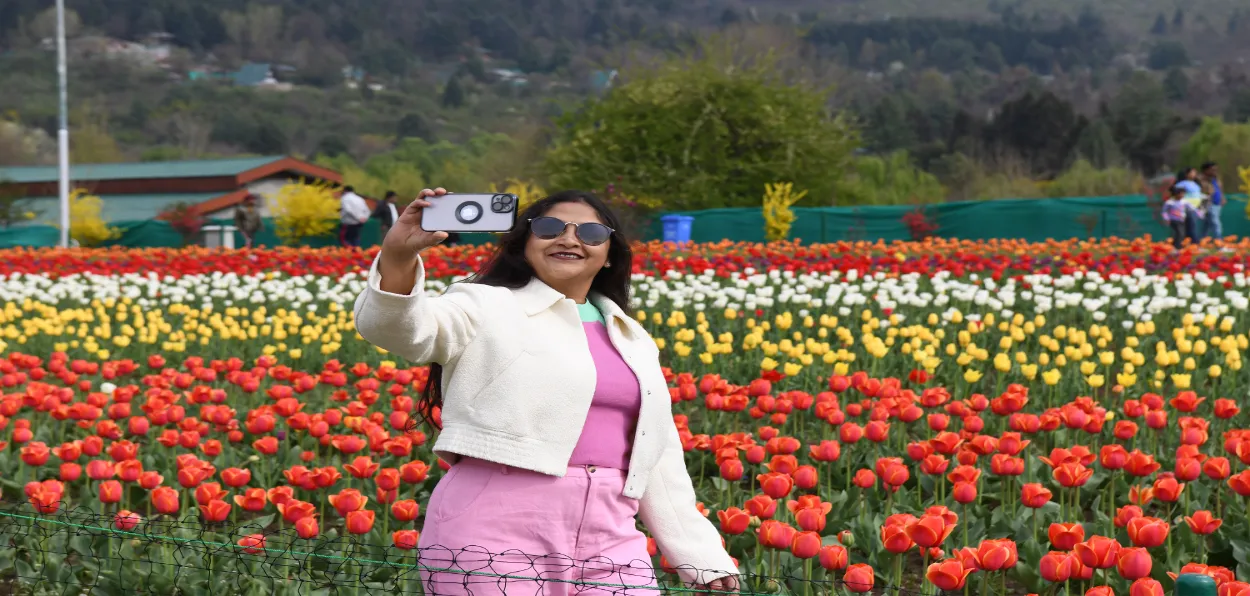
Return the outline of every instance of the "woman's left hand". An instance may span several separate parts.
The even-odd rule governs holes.
[[[739,589],[739,583],[736,576],[731,575],[715,579],[701,587],[708,591],[707,594],[719,593],[736,593]]]

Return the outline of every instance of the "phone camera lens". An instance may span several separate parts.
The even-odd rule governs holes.
[[[483,209],[478,203],[470,201],[458,206],[455,213],[456,219],[463,224],[471,224],[477,222],[483,215]]]
[[[492,197],[492,211],[495,213],[508,213],[512,211],[514,207],[516,199],[514,195],[508,194],[497,194]]]

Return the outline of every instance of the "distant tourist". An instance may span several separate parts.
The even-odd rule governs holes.
[[[361,230],[372,214],[365,199],[354,192],[354,188],[350,186],[345,186],[341,195],[341,218],[340,241],[343,247],[360,247]]]
[[[398,218],[398,211],[395,203],[397,199],[397,194],[393,191],[387,191],[384,200],[379,202],[373,213],[373,217],[380,220],[380,234],[379,241],[386,236],[389,230]]]
[[[234,221],[237,231],[242,235],[244,242],[244,248],[253,248],[256,235],[264,226],[260,214],[256,195],[248,194],[236,209],[234,213]]]
[[[1185,192],[1179,184],[1175,184],[1169,190],[1169,195],[1163,204],[1162,213],[1162,218],[1169,226],[1171,230],[1171,237],[1173,245],[1176,249],[1180,249],[1186,236],[1187,207],[1183,200]]]
[[[1206,192],[1208,199],[1203,232],[1204,236],[1216,239],[1223,238],[1222,223],[1220,219],[1221,208],[1224,203],[1224,197],[1219,179],[1218,164],[1214,162],[1208,162],[1201,166],[1203,182],[1207,187]]]

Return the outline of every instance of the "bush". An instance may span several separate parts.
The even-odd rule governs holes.
[[[337,187],[331,183],[322,181],[309,182],[301,180],[284,185],[274,193],[266,195],[275,224],[275,234],[287,245],[297,245],[306,239],[329,235],[334,231],[339,220],[340,200],[336,195]]]
[[[184,246],[191,244],[204,225],[205,220],[201,214],[196,211],[191,204],[183,202],[178,202],[167,207],[158,215],[157,219],[167,221],[173,229],[180,234]]]
[[[70,237],[82,246],[89,247],[97,246],[121,236],[121,229],[107,225],[101,216],[103,201],[99,196],[89,194],[86,189],[79,188],[73,190],[70,195]]]
[[[1083,159],[1076,162],[1066,171],[1045,186],[1046,194],[1054,198],[1071,197],[1114,196],[1140,193],[1146,183],[1140,174],[1125,168],[1111,167],[1100,169]]]
[[[898,151],[885,156],[864,156],[855,158],[852,163],[851,174],[841,181],[835,194],[835,202],[840,205],[885,205],[918,204],[938,202],[944,198],[946,192],[937,177],[916,167],[906,151]]]
[[[774,242],[784,240],[788,237],[789,231],[795,219],[791,206],[806,196],[806,190],[796,193],[792,193],[793,183],[788,183],[766,184],[763,202],[763,217],[765,221],[765,230],[767,241]]]

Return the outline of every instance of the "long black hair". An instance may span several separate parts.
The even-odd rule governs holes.
[[[620,222],[607,204],[590,192],[567,190],[547,197],[535,202],[518,215],[517,225],[501,237],[491,258],[470,278],[463,282],[516,289],[526,286],[535,275],[534,269],[526,259],[525,252],[530,233],[529,220],[542,216],[559,203],[581,203],[590,207],[596,212],[602,223],[613,229],[609,242],[607,262],[612,266],[602,268],[593,279],[590,290],[610,300],[628,314],[631,310],[629,302],[630,295],[633,255],[629,240],[620,231]],[[416,422],[434,426],[432,419],[434,408],[442,408],[442,365],[431,362],[425,387],[415,409],[419,418]]]

